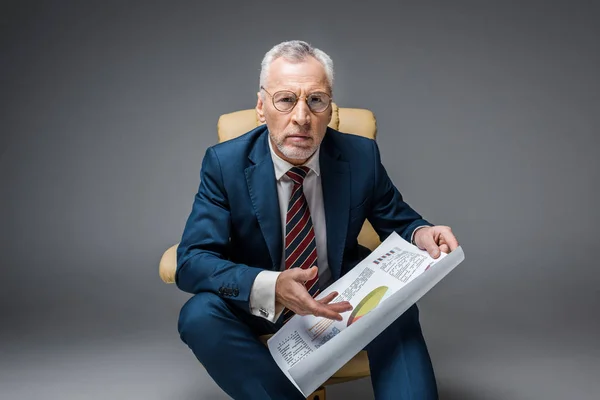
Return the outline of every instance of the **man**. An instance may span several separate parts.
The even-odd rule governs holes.
[[[219,386],[234,399],[303,399],[301,395],[282,373],[258,337],[278,330],[293,313],[342,320],[341,314],[353,308],[348,302],[331,303],[337,292],[316,301],[313,296],[339,278],[368,254],[357,243],[357,237],[365,219],[369,220],[382,239],[394,231],[436,257],[457,248],[458,244],[449,227],[432,226],[404,202],[382,166],[377,145],[373,140],[338,132],[327,127],[332,115],[333,65],[328,55],[300,40],[278,44],[263,59],[256,110],[263,125],[237,138],[209,148],[203,160],[200,185],[177,252],[178,260],[176,282],[179,288],[194,295],[182,308],[178,326],[181,337]],[[417,307],[413,306],[367,346],[373,388],[377,399],[436,399],[437,392],[433,369],[419,324]]]

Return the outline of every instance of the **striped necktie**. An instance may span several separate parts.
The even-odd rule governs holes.
[[[303,183],[306,176],[309,171],[308,167],[302,166],[300,167],[292,167],[286,174],[294,183],[290,199],[286,216],[285,259],[285,269],[296,268],[301,268],[306,269],[317,265],[317,254],[316,241],[313,226],[307,201],[303,191]],[[314,297],[318,294],[319,290],[317,283],[319,277],[317,276],[311,280],[304,283],[309,293]],[[285,321],[294,314],[288,308],[283,312]]]

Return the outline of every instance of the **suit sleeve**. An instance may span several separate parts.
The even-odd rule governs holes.
[[[410,242],[415,229],[421,226],[432,226],[429,222],[424,219],[404,201],[401,194],[392,182],[381,162],[380,152],[375,141],[372,141],[374,161],[375,164],[374,171],[373,201],[370,213],[367,217],[382,241],[386,238],[394,231],[398,233],[403,239]]]
[[[214,150],[210,147],[204,156],[200,177],[200,184],[177,251],[177,266],[175,278],[176,285],[182,290],[194,294],[201,292],[212,292],[226,299],[231,303],[244,310],[249,312],[249,301],[252,286],[256,277],[263,269],[235,263],[229,261],[231,218],[229,203],[223,181],[219,160]]]

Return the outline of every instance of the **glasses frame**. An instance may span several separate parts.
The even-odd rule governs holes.
[[[307,96],[301,97],[297,95],[291,90],[281,90],[276,92],[272,94],[263,87],[265,86],[260,86],[260,89],[265,91],[271,98],[273,106],[277,111],[284,113],[288,113],[292,112],[296,105],[297,105],[298,101],[302,99],[306,103],[309,110],[313,113],[320,114],[328,110],[331,106],[332,100],[333,102],[332,96],[324,92],[316,91],[318,92],[309,93]],[[296,100],[293,105],[289,110],[281,110],[275,105],[274,96],[282,92],[286,92],[294,94]],[[325,109],[321,111],[314,111],[308,103],[308,97],[317,93],[324,94],[329,97],[329,101]]]

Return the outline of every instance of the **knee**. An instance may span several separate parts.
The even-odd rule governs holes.
[[[218,317],[227,307],[222,299],[214,293],[208,292],[202,292],[195,295],[186,302],[180,311],[178,323],[178,329],[181,339],[186,343],[190,335],[200,335],[215,330],[215,323]]]

